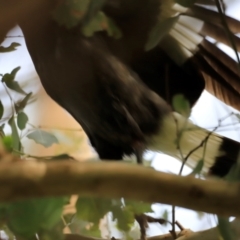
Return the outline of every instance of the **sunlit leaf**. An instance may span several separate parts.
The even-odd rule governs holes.
[[[184,96],[185,95],[180,94],[178,94],[173,97],[173,101],[172,103],[174,110],[178,112],[184,116],[188,118],[190,115],[191,110],[190,105],[188,101]]]
[[[27,137],[28,138],[33,140],[37,143],[42,145],[46,147],[49,147],[55,143],[59,143],[57,138],[51,133],[38,129],[35,129],[35,130],[28,134]]]
[[[17,50],[16,46],[17,47],[21,45],[21,44],[14,42],[12,43],[7,47],[1,46],[0,47],[0,53],[10,52],[13,51]]]
[[[22,112],[19,112],[17,116],[17,124],[19,129],[21,130],[25,129],[26,125],[28,121],[28,115],[27,117],[26,113]]]
[[[177,22],[179,17],[177,16],[175,17],[169,18],[156,24],[152,30],[151,31],[149,35],[149,37],[147,43],[145,47],[145,50],[148,51],[152,49],[158,45],[161,40],[162,40],[164,36],[166,36],[176,23]]]
[[[20,151],[21,149],[21,143],[19,135],[16,124],[14,118],[14,116],[12,116],[8,122],[9,126],[10,125],[12,132],[11,137],[12,135],[12,149],[15,150]]]
[[[0,119],[1,119],[4,113],[4,107],[0,99]]]

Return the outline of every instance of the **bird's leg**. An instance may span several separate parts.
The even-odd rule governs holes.
[[[144,214],[135,214],[135,219],[138,223],[140,227],[141,235],[140,239],[142,240],[146,240],[146,230],[148,226],[148,223],[158,223],[162,225],[163,224],[167,224],[165,223],[169,222],[164,219],[160,218],[156,218],[149,216],[148,216]]]
[[[142,164],[143,162],[142,158],[144,150],[144,148],[143,144],[137,141],[136,143],[135,141],[133,148],[137,159],[137,163],[139,164]]]

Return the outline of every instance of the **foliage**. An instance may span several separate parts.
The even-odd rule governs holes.
[[[108,35],[115,38],[121,38],[121,33],[113,21],[102,12],[101,9],[106,0],[97,0],[99,1],[91,0],[66,0],[61,3],[55,11],[53,15],[55,19],[59,24],[64,26],[68,28],[72,28],[78,26],[76,25],[81,25],[82,31],[84,35],[88,37],[93,36],[94,33],[98,31],[106,31]]]

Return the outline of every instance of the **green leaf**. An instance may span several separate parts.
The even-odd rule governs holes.
[[[12,132],[11,137],[12,135],[12,149],[15,150],[20,151],[22,146],[21,147],[21,143],[19,135],[16,124],[14,118],[14,116],[13,116],[9,119],[8,124],[10,125]]]
[[[24,112],[20,112],[19,114],[18,112],[17,119],[17,124],[19,129],[21,130],[25,129],[26,125],[28,121],[28,117]]]
[[[120,208],[118,207],[114,207],[112,208],[113,220],[117,219],[117,227],[121,230],[127,232],[130,230],[133,225],[135,221],[135,217],[133,211],[127,207]]]
[[[71,28],[77,25],[85,16],[88,10],[89,4],[90,4],[90,0],[65,0],[60,4],[54,12],[53,15],[54,19],[61,25],[63,25],[68,28]]]
[[[42,145],[46,147],[49,147],[55,143],[59,143],[58,140],[53,134],[42,130],[37,129],[33,131],[27,135],[27,138],[34,140],[35,142]]]
[[[193,170],[190,175],[200,174],[203,168],[204,164],[204,160],[202,159],[200,160],[199,160],[196,166]]]
[[[172,103],[174,110],[178,112],[182,115],[188,118],[190,116],[191,110],[190,105],[188,101],[184,96],[185,95],[179,94],[178,94],[173,97],[173,101]]]
[[[104,13],[100,11],[87,23],[89,24],[85,24],[82,28],[82,31],[85,36],[89,37],[93,36],[95,32],[100,31],[107,31],[108,35],[108,36],[113,37],[118,39],[119,38],[122,36],[121,32],[110,18],[107,17]]]
[[[195,0],[175,0],[175,2],[185,7],[190,7],[197,1]]]
[[[4,113],[4,107],[0,99],[0,119],[1,119]]]
[[[107,213],[110,211],[111,201],[110,199],[96,198],[91,198],[79,197],[76,204],[77,214],[76,214],[79,219],[93,223],[98,225],[99,222],[105,215]]]
[[[84,19],[84,25],[89,23],[98,13],[99,12],[106,1],[107,0],[101,0],[95,1],[97,0],[91,0],[89,4],[87,13]]]
[[[236,164],[234,164],[231,168],[227,175],[224,178],[225,180],[230,181],[239,181],[240,179],[240,164],[238,163]]]
[[[27,93],[23,90],[21,88],[18,83],[19,82],[13,81],[9,81],[5,82],[5,83],[9,89],[13,90],[19,93],[26,95]]]
[[[65,197],[57,198],[50,198],[34,199],[22,201],[18,201],[10,204],[7,209],[7,224],[10,230],[15,234],[19,236],[28,238],[36,234],[41,229],[49,230],[60,220],[62,212],[63,206],[66,201]]]
[[[7,47],[1,46],[0,47],[0,53],[4,53],[13,51],[17,50],[16,47],[21,46],[21,44],[14,42],[12,43]]]
[[[17,113],[20,111],[22,111],[25,107],[27,105],[28,101],[30,98],[32,94],[32,92],[31,92],[27,94],[21,101],[16,103],[15,105],[15,109]]]
[[[2,82],[4,82],[8,88],[22,94],[26,95],[28,93],[25,93],[23,89],[19,86],[18,82],[14,81],[15,77],[17,73],[20,69],[20,67],[16,67],[18,68],[13,69],[10,74],[8,73],[3,75],[2,80]]]
[[[108,26],[106,30],[108,35],[108,36],[112,37],[116,39],[118,39],[122,37],[122,33],[121,30],[120,30],[112,19],[108,17],[107,20]]]
[[[218,216],[218,228],[221,235],[224,240],[233,240],[237,239],[237,237],[233,231],[232,232],[231,226],[228,219],[224,218]]]
[[[17,72],[21,69],[20,65],[19,67],[17,67],[12,70],[10,75],[14,78],[12,79],[15,79]]]
[[[140,201],[125,200],[125,204],[128,209],[132,209],[131,210],[134,214],[138,214],[147,213],[153,212],[151,205],[153,204],[149,203],[148,203]]]
[[[10,152],[12,151],[13,141],[12,136],[11,136],[7,135],[9,136],[5,136],[2,138],[2,142],[6,150]]]
[[[80,235],[81,234],[87,236],[98,238],[101,238],[101,232],[98,225],[94,224],[93,226],[89,226],[89,222],[86,227],[81,229]]]
[[[149,37],[147,43],[145,47],[145,50],[148,51],[152,49],[158,45],[161,40],[162,40],[164,36],[166,36],[176,23],[178,20],[179,16],[174,17],[168,18],[165,20],[157,23],[151,31],[149,35]]]

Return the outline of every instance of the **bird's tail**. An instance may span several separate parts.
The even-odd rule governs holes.
[[[188,63],[192,62],[202,74],[205,80],[205,86],[208,91],[227,104],[239,110],[240,110],[240,76],[239,59],[236,61],[221,50],[218,43],[226,45],[233,49],[233,57],[237,58],[237,53],[240,52],[240,39],[238,33],[240,33],[240,21],[225,15],[224,12],[219,13],[220,8],[216,6],[216,1],[207,0],[198,0],[188,8],[182,6],[176,3],[171,5],[171,11],[163,9],[166,13],[165,15],[178,16],[178,19],[167,35],[162,40],[158,46],[178,65],[184,67],[188,70]]]
[[[204,164],[203,169],[203,173],[209,173],[222,177],[226,175],[237,160],[240,149],[240,143],[234,141],[225,137],[220,136],[215,133],[199,127],[194,124],[188,119],[174,112],[163,119],[159,133],[152,140],[151,144],[148,146],[149,150],[159,151],[172,156],[181,160],[186,161],[186,164],[192,168],[196,167],[199,161],[203,161]]]

